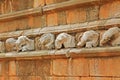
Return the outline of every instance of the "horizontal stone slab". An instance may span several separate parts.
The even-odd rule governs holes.
[[[100,3],[100,0],[80,0],[82,1],[78,0],[69,0],[71,1],[66,1],[61,3],[51,4],[53,5],[48,5],[43,7],[43,12],[55,11],[56,10],[61,10],[69,8],[73,8],[77,6],[84,6],[89,5],[93,5],[97,3]]]
[[[3,33],[0,34],[0,40],[2,40],[12,37],[17,37],[21,35],[27,36],[30,37],[34,37],[38,35],[40,35],[46,33],[52,33],[56,34],[64,32],[70,33],[83,32],[89,30],[104,30],[115,26],[120,27],[120,18],[113,18],[115,19],[101,20],[95,21],[82,23],[74,24],[63,25],[50,27],[46,27],[33,29],[18,31]]]
[[[71,48],[67,49],[55,50],[43,50],[37,51],[23,52],[17,53],[17,52],[1,53],[0,55],[0,59],[41,59],[56,58],[68,58],[73,57],[71,58],[80,57],[107,57],[120,56],[120,48],[119,46],[117,47],[105,47],[89,48]]]
[[[2,40],[13,37],[16,38],[19,36],[21,36],[23,33],[23,31],[13,31],[13,32],[1,33],[0,36],[0,40]]]

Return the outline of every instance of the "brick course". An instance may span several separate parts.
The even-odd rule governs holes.
[[[120,58],[118,57],[119,58],[115,57],[117,58],[97,58],[90,60],[90,75],[93,76],[118,76],[119,78],[120,75],[120,71],[119,73],[120,69],[119,65],[120,61]]]

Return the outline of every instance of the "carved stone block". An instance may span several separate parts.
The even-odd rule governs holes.
[[[16,51],[16,42],[15,44],[16,40],[15,38],[8,38],[6,41],[6,50],[7,52]]]
[[[5,47],[4,42],[0,41],[0,53],[5,52]]]
[[[34,50],[34,40],[27,38],[29,37],[23,36],[18,37],[18,40],[16,42],[16,47],[18,52],[21,51],[29,51]]]
[[[49,49],[47,50],[52,49],[54,49],[54,47],[55,35],[50,33],[45,33],[47,34],[43,34],[38,41],[38,45],[39,43],[38,47],[41,49]]]
[[[75,40],[74,36],[72,36],[66,33],[62,33],[58,35],[55,41],[55,48],[58,49],[62,48],[62,47],[66,48],[70,48],[75,47]]]
[[[84,47],[84,46],[88,48],[97,47],[99,38],[99,33],[98,33],[95,31],[92,30],[84,32],[80,40],[77,45],[79,47]]]
[[[116,46],[120,45],[120,28],[116,27],[115,27],[108,29],[102,36],[102,38],[100,42],[100,46],[106,46],[111,45],[112,46]]]

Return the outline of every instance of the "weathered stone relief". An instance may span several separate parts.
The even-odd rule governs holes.
[[[62,47],[66,48],[70,48],[75,47],[75,40],[74,36],[72,36],[66,33],[60,33],[57,37],[55,41],[55,48],[58,49],[62,48]]]
[[[17,52],[22,51],[29,51],[34,50],[34,40],[27,38],[29,37],[23,36],[18,37],[18,40],[16,42],[16,44]]]
[[[47,50],[54,49],[55,35],[50,33],[45,33],[47,34],[43,34],[38,41],[38,47],[43,50],[44,49],[49,49]]]
[[[5,51],[5,47],[4,42],[0,41],[0,53],[6,52]]]
[[[10,38],[6,40],[6,45],[5,43],[6,46],[6,50],[7,52],[16,51],[16,39],[14,38]]]
[[[84,32],[80,40],[77,45],[79,47],[84,47],[84,46],[88,48],[97,47],[98,45],[99,37],[99,33],[95,31],[91,30],[89,31]]]
[[[40,50],[49,50],[53,49],[70,48],[78,47],[80,48],[84,47],[89,48],[100,46],[119,46],[120,44],[120,28],[118,27],[114,27],[112,28],[111,28],[106,31],[100,36],[101,30],[100,32],[98,31],[99,32],[92,30],[91,30],[84,32],[77,33],[74,35],[76,35],[75,37],[71,35],[66,33],[62,33],[58,34],[58,35],[55,39],[55,35],[51,33],[46,33],[40,36],[37,36],[33,39],[35,40],[31,39],[30,39],[26,36],[21,36],[17,38],[19,39],[12,38],[8,38],[5,42],[4,44],[4,41],[0,41],[0,52],[4,52],[7,51],[5,52],[17,51],[17,52],[21,51],[25,51]]]
[[[102,39],[100,41],[100,46],[109,46],[107,45],[111,46],[109,45],[113,46],[117,46],[120,45],[120,28],[116,27],[114,27],[109,29],[102,35]]]

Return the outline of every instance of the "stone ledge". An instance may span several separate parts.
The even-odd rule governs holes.
[[[119,28],[120,22],[120,18],[115,18],[115,19],[101,20],[89,22],[74,24],[62,25],[54,27],[47,27],[41,28],[40,33],[38,34],[49,33],[58,33],[65,32],[69,33],[78,32],[83,32],[89,30],[102,30],[100,29],[104,30],[110,28],[114,26],[118,26]]]
[[[43,7],[43,12],[47,12],[52,11],[53,13],[53,11],[66,9],[71,7],[72,8],[76,7],[77,6],[82,6],[91,5],[95,5],[96,3],[100,3],[100,0],[80,0],[82,1],[78,0],[69,0],[71,1],[61,2],[63,3],[58,3],[50,5],[48,5]]]
[[[17,37],[21,35],[27,36],[30,37],[34,37],[38,35],[40,35],[46,33],[52,33],[56,34],[64,32],[70,33],[83,32],[89,30],[104,30],[115,26],[120,27],[120,18],[113,18],[115,19],[101,20],[95,21],[82,23],[74,24],[63,25],[50,27],[46,27],[34,29],[25,30],[21,31],[16,31],[12,32],[2,33],[0,35],[0,40],[2,40],[12,37]]]
[[[24,31],[16,31],[12,32],[2,33],[0,35],[0,40],[2,40],[13,37],[16,38],[24,33],[22,32]]]
[[[18,53],[14,52],[6,53],[1,53],[0,55],[0,59],[41,59],[56,58],[68,58],[73,57],[71,58],[80,57],[109,57],[120,56],[120,47],[100,47],[96,48],[80,48],[82,49],[74,48],[69,49],[53,50],[44,50],[38,51],[22,52]]]
[[[7,19],[8,20],[19,18],[24,17],[31,15],[36,15],[37,14],[41,15],[42,13],[42,8],[40,7],[36,8],[33,8],[25,10],[14,12],[6,14],[0,15],[0,21],[3,21]]]

